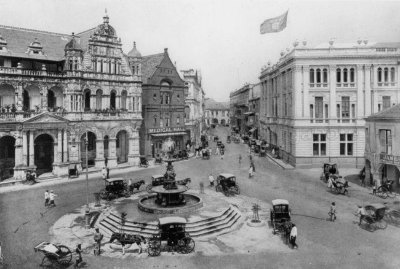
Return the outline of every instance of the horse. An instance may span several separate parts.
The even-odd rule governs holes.
[[[177,181],[176,181],[178,185],[182,185],[186,186],[187,184],[191,182],[191,179],[189,178],[185,178],[185,179]]]
[[[145,182],[144,180],[140,180],[140,181],[135,182],[131,185],[130,186],[129,192],[130,190],[131,194],[134,190],[135,189],[137,189],[139,191],[140,186],[146,183]]]
[[[142,243],[146,243],[146,238],[142,236],[138,235],[128,234],[124,233],[114,232],[111,237],[109,243],[113,243],[115,239],[116,240],[120,242],[122,246],[124,246],[128,244],[130,245],[136,243],[137,245],[140,249],[140,254],[142,251]]]

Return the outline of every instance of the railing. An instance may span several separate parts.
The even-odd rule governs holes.
[[[384,153],[380,153],[380,157],[379,159],[381,163],[397,165],[400,166],[400,156],[397,156]]]

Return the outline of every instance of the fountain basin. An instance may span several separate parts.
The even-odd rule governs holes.
[[[191,194],[183,194],[186,203],[182,205],[166,206],[162,206],[156,203],[157,194],[153,194],[143,198],[139,200],[138,204],[138,208],[142,211],[150,213],[159,214],[169,214],[182,213],[191,212],[200,208],[203,206],[203,202],[201,198],[195,195]],[[171,191],[173,190],[168,190]]]

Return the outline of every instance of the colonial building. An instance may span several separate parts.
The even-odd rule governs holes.
[[[249,111],[245,113],[246,118],[245,116],[247,130],[246,130],[251,137],[255,139],[259,139],[259,131],[260,127],[259,122],[260,100],[261,90],[261,83],[260,83],[252,85],[249,91],[249,98],[248,103],[249,107]]]
[[[232,129],[241,134],[247,135],[249,129],[247,125],[248,115],[252,115],[249,112],[249,93],[252,85],[247,83],[241,88],[230,93],[230,113]]]
[[[400,106],[399,104],[372,115],[366,119],[366,129],[365,158],[366,178],[366,182],[370,182],[370,176],[372,173],[373,179],[381,183],[383,179],[393,180],[395,183],[395,187],[399,188],[400,184],[399,180],[400,174],[400,112]]]
[[[142,155],[154,157],[163,152],[163,146],[170,145],[173,140],[175,150],[185,149],[186,143],[190,140],[190,136],[185,127],[185,92],[187,92],[187,87],[177,71],[169,56],[167,48],[163,53],[141,57],[141,69],[143,97],[143,104],[142,108],[143,114],[143,122],[140,135],[141,139],[141,145],[140,149]]]
[[[274,65],[263,68],[260,78],[262,84],[261,105],[261,113],[260,118],[262,127],[261,134],[268,142],[279,147],[284,160],[296,166],[311,167],[320,167],[323,162],[337,162],[342,166],[362,167],[364,163],[365,133],[365,122],[364,118],[370,115],[399,102],[400,94],[398,82],[400,69],[398,60],[400,55],[399,43],[377,43],[368,45],[368,41],[359,41],[353,44],[336,44],[332,41],[326,44],[313,48],[308,47],[305,41],[301,47],[296,41],[293,49],[286,54],[282,51],[280,60]]]
[[[187,87],[188,87],[188,91],[185,98],[185,124],[186,128],[190,135],[190,139],[192,142],[196,142],[200,143],[200,137],[202,132],[204,128],[204,115],[205,105],[204,98],[205,94],[202,87],[201,81],[202,79],[199,71],[191,69],[181,71]]]
[[[207,126],[209,126],[212,124],[218,124],[225,125],[230,124],[229,107],[229,105],[225,102],[217,102],[214,100],[210,98],[206,98],[205,103],[205,121]]]
[[[106,164],[110,167],[115,167],[121,163],[136,164],[139,156],[139,139],[138,132],[141,122],[141,76],[136,72],[131,72],[129,66],[130,58],[123,54],[121,41],[115,30],[109,23],[109,18],[106,14],[102,24],[81,33],[69,35],[5,26],[0,26],[0,173],[2,179],[9,177],[24,178],[26,170],[36,170],[38,174],[50,172],[58,176],[67,176],[69,165],[81,169],[86,163],[86,155],[89,166],[102,167]]]

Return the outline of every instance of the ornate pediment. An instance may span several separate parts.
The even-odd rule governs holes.
[[[48,112],[44,112],[25,121],[24,120],[24,124],[28,123],[29,124],[42,123],[61,124],[65,124],[69,122],[69,121],[60,116],[56,115],[53,114]]]

